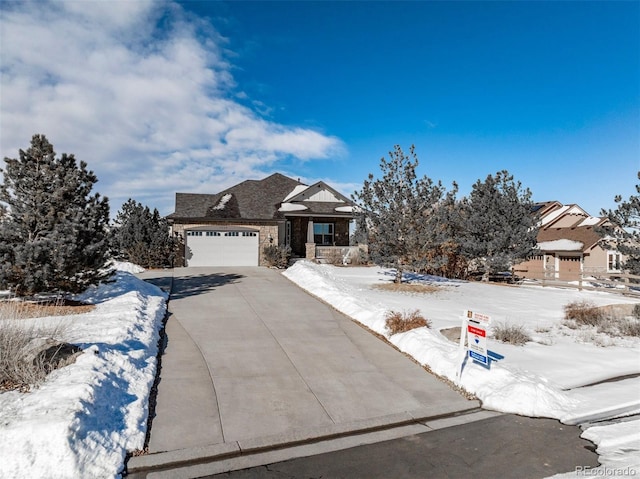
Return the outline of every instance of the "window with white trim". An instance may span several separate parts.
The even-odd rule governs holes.
[[[607,272],[617,272],[621,271],[621,254],[617,252],[611,251],[607,253]]]

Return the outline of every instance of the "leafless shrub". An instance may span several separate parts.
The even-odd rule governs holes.
[[[597,307],[592,303],[583,301],[570,303],[565,306],[565,318],[564,325],[572,329],[579,329],[583,327],[590,327],[596,330],[591,332],[593,337],[583,334],[582,339],[586,342],[593,342],[601,346],[606,346],[610,344],[601,337],[595,338],[597,332],[610,337],[620,337],[625,336],[640,337],[640,320],[637,316],[640,312],[640,308],[634,308],[631,317],[626,317],[615,313],[615,308],[607,307]]]
[[[567,304],[564,308],[565,314],[565,320],[572,321],[579,326],[601,326],[607,320],[602,310],[597,307],[592,303],[588,301],[576,301]]]
[[[328,263],[337,266],[344,266],[344,257],[340,249],[330,249],[326,254],[325,259]]]
[[[622,335],[627,336],[640,337],[640,320],[634,318],[629,319],[623,319],[618,321],[617,324],[618,329]]]
[[[360,249],[356,251],[351,253],[350,257],[349,257],[351,265],[355,266],[370,265],[370,259],[368,253]]]
[[[431,322],[420,314],[419,310],[400,312],[390,310],[385,314],[386,324],[386,328],[389,332],[392,335],[404,332],[421,327],[431,328]]]
[[[59,322],[46,327],[21,324],[20,320],[26,317],[41,317],[51,314],[51,305],[43,305],[40,313],[34,304],[14,300],[0,302],[0,390],[16,389],[27,391],[33,385],[39,384],[49,372],[61,366],[61,361],[66,361],[68,356],[63,357],[54,350],[49,349],[41,354],[33,353],[39,339],[43,344],[47,338],[59,337],[64,333],[64,329]]]
[[[522,325],[511,325],[504,323],[498,323],[493,328],[493,335],[495,339],[505,343],[516,345],[522,345],[532,340]]]
[[[291,248],[288,246],[281,246],[273,244],[269,244],[263,248],[264,257],[265,261],[269,266],[274,267],[281,269],[287,268],[292,252]]]

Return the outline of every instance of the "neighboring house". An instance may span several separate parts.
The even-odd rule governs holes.
[[[353,216],[353,202],[322,181],[309,186],[281,174],[276,173],[262,180],[248,180],[216,194],[176,193],[175,212],[167,217],[171,223],[173,232],[181,234],[185,240],[184,262],[186,266],[250,266],[265,265],[263,250],[269,244],[291,246],[293,256],[315,258],[319,247],[349,246],[349,226]]]
[[[614,250],[607,249],[603,242],[603,238],[598,229],[606,224],[610,224],[606,218],[593,217],[577,205],[564,205],[555,201],[534,204],[534,212],[539,214],[539,230],[537,238],[537,247],[540,252],[528,260],[515,266],[515,271],[518,276],[536,279],[556,279],[564,281],[574,281],[579,279],[581,274],[592,275],[621,272],[622,255]]]

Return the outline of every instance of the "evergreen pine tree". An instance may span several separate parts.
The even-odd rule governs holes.
[[[426,176],[418,179],[415,172],[418,162],[414,146],[410,147],[410,156],[406,156],[398,144],[385,160],[384,156],[380,161],[382,178],[374,180],[374,175],[370,173],[361,190],[354,193],[354,200],[361,204],[357,220],[366,225],[369,231],[369,251],[372,262],[383,267],[392,267],[396,269],[395,283],[401,283],[403,270],[425,270],[433,259],[427,254],[433,247],[433,239],[431,223],[434,206],[441,200],[444,190],[440,182],[436,184]]]
[[[470,194],[463,204],[465,219],[465,226],[462,238],[462,249],[469,260],[475,260],[481,263],[483,271],[483,280],[488,280],[490,274],[508,270],[513,265],[525,260],[535,247],[538,229],[536,219],[532,212],[531,190],[522,188],[521,182],[515,182],[513,176],[503,169],[494,176],[488,175],[484,182],[478,180],[473,186]]]
[[[627,200],[623,202],[621,194],[615,197],[615,201],[618,205],[615,210],[602,210],[601,214],[609,219],[612,225],[604,227],[604,233],[608,234],[613,240],[606,243],[606,246],[616,250],[626,256],[625,260],[622,266],[633,274],[640,274],[640,184],[636,184],[635,189],[637,194],[629,196]],[[637,176],[640,181],[640,171]]]
[[[467,262],[462,252],[460,241],[465,225],[465,218],[461,203],[456,198],[459,186],[454,182],[453,187],[435,207],[432,214],[431,225],[432,248],[429,252],[430,264],[424,272],[452,278],[461,278],[465,276],[467,268]]]
[[[64,154],[57,159],[53,148],[44,135],[34,135],[27,151],[19,150],[19,159],[5,158],[6,170],[0,170],[3,174],[3,183],[0,187],[0,201],[7,205],[8,212],[0,223],[0,285],[11,288],[19,294],[32,294],[43,292],[77,293],[105,278],[108,273],[104,270],[109,250],[106,230],[109,219],[109,206],[107,198],[101,198],[99,194],[90,195],[97,178],[82,160],[78,165],[73,155]]]
[[[129,198],[117,214],[115,227],[113,231],[114,239],[114,249],[118,254],[120,258],[130,261],[146,268],[156,268],[172,266],[177,253],[178,239],[169,235],[170,230],[168,221],[161,217],[157,209],[152,212],[149,208]]]

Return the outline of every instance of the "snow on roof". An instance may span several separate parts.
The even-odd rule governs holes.
[[[220,199],[219,203],[212,208],[214,210],[223,210],[225,207],[228,201],[232,198],[232,194],[226,194]]]
[[[588,216],[590,217],[585,218],[582,222],[577,225],[578,227],[583,226],[592,226],[597,224],[603,219],[599,217]]]
[[[305,210],[308,208],[302,204],[286,203],[283,202],[278,210],[279,211],[283,212],[292,211],[298,211]]]
[[[570,206],[565,205],[558,209],[553,211],[541,219],[541,226],[543,226],[549,223],[554,220],[562,214],[566,212],[570,207]]]
[[[305,190],[310,187],[307,185],[302,185],[302,184],[297,186],[284,198],[283,203],[287,202],[287,201],[295,196],[296,196]]]
[[[584,247],[584,243],[577,241],[565,239],[559,239],[557,240],[547,241],[538,243],[538,247],[540,250],[549,251],[553,250],[560,251],[581,251]]]
[[[351,213],[354,211],[353,206],[338,206],[340,207],[336,207],[335,210],[337,212],[344,212]]]

